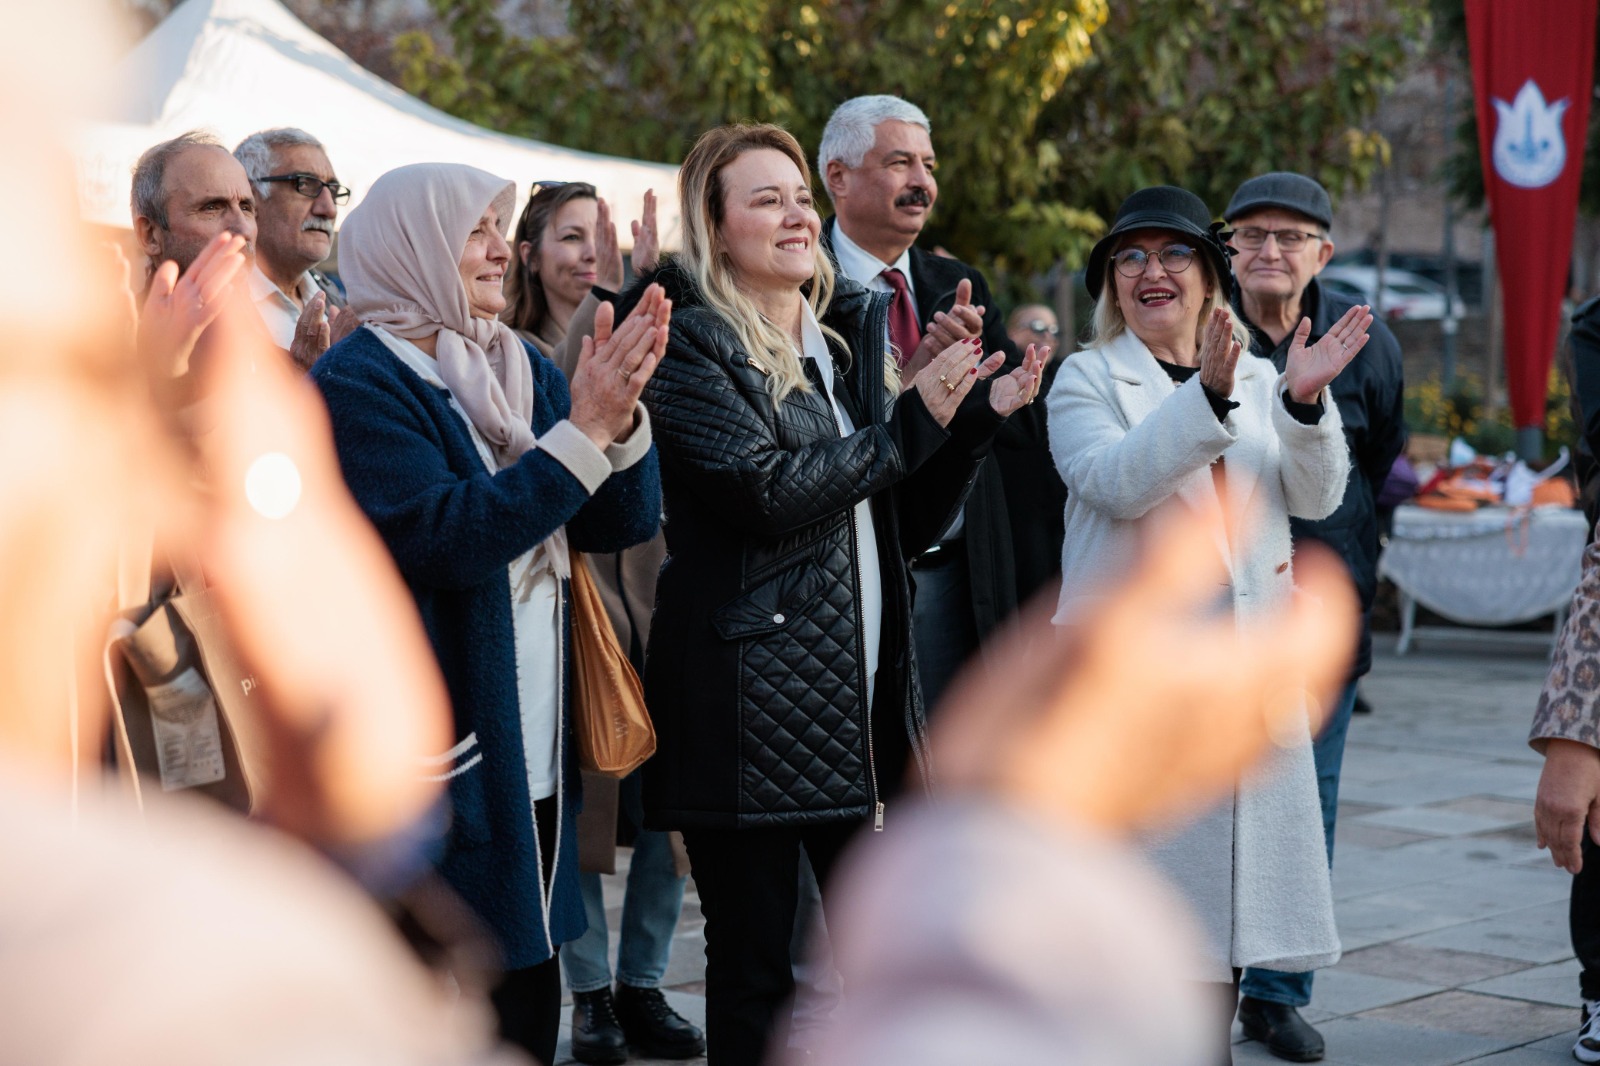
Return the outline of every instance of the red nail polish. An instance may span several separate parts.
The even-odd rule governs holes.
[[[975,376],[977,373],[977,367],[974,367],[969,370],[969,374]]]

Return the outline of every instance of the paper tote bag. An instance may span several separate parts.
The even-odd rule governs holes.
[[[637,674],[621,648],[583,554],[571,552],[571,624],[574,666],[573,691],[573,724],[579,764],[585,770],[620,778],[632,772],[656,751],[656,739]]]
[[[194,790],[246,814],[263,800],[264,737],[258,732],[257,684],[232,649],[212,591],[200,579],[183,580],[145,606],[125,610],[114,625],[105,650],[105,670],[113,701],[118,762],[142,804],[143,788]]]

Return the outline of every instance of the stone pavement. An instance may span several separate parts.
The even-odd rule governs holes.
[[[1578,1018],[1577,968],[1567,935],[1566,910],[1570,879],[1533,845],[1532,804],[1541,761],[1525,744],[1526,730],[1546,665],[1542,653],[1490,645],[1445,647],[1423,641],[1421,649],[1402,659],[1381,650],[1362,689],[1377,713],[1353,721],[1345,763],[1334,876],[1337,917],[1346,955],[1337,967],[1319,973],[1307,1016],[1325,1033],[1329,1066],[1435,1066],[1467,1062],[1505,1066],[1554,1066],[1572,1062],[1569,1052]],[[698,1023],[704,1020],[702,924],[692,884],[665,985],[673,1005]],[[1236,1065],[1279,1062],[1253,1041],[1235,1045]],[[608,907],[615,930],[620,912],[620,879],[607,878]],[[571,1062],[564,1039],[557,1062]]]

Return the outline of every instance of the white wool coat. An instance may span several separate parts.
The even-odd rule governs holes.
[[[1230,545],[1219,535],[1218,548],[1227,564],[1233,613],[1241,623],[1292,594],[1290,516],[1317,520],[1335,511],[1346,485],[1348,457],[1337,407],[1324,391],[1322,416],[1314,426],[1297,422],[1283,406],[1284,380],[1269,362],[1246,354],[1239,361],[1232,398],[1241,404],[1219,423],[1197,376],[1177,387],[1139,338],[1126,332],[1108,345],[1074,354],[1061,367],[1047,400],[1050,449],[1068,491],[1058,623],[1087,607],[1097,591],[1129,574],[1137,564],[1141,526],[1148,515],[1217,500],[1212,466],[1220,457],[1226,466],[1226,510],[1253,518],[1248,534]],[[1208,937],[1200,980],[1231,981],[1233,967],[1261,966],[1295,972],[1330,966],[1340,957],[1309,731],[1304,731],[1289,747],[1277,747],[1225,800],[1173,836],[1147,841],[1152,856],[1194,908]],[[1144,651],[1157,662],[1163,649],[1151,646]]]

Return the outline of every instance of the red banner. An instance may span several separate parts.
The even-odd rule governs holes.
[[[1567,286],[1593,79],[1596,0],[1465,0],[1483,175],[1494,233],[1504,310],[1505,366],[1511,408],[1517,427],[1544,427],[1547,382],[1559,326],[1560,303]]]

